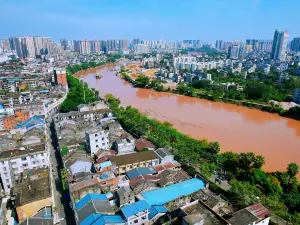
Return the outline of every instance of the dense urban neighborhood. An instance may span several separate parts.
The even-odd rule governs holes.
[[[122,224],[134,225],[161,224],[248,225],[300,224],[300,187],[298,179],[299,166],[291,160],[284,171],[264,171],[265,158],[252,152],[242,153],[224,152],[218,142],[195,139],[176,130],[171,123],[154,119],[131,106],[126,106],[112,94],[101,95],[101,90],[90,87],[83,79],[81,72],[92,71],[95,80],[101,82],[102,74],[96,69],[105,68],[137,88],[141,88],[238,105],[278,114],[293,120],[300,120],[300,38],[295,38],[288,44],[288,32],[275,30],[274,40],[216,41],[215,45],[197,40],[185,40],[176,42],[141,40],[73,40],[61,39],[59,44],[46,37],[30,36],[16,37],[0,40],[0,202],[0,225],[73,224],[83,225]]]

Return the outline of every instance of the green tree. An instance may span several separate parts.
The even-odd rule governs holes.
[[[217,154],[220,152],[220,144],[217,142],[210,142],[208,145],[208,147],[206,149],[208,152],[216,155]]]
[[[231,182],[230,180],[231,187],[229,191],[229,192],[234,200],[235,198],[236,206],[239,208],[243,208],[248,206],[252,204],[257,200],[255,199],[261,195],[261,191],[259,189],[252,185],[248,182],[242,182],[234,180],[232,180]]]
[[[287,172],[290,177],[294,177],[298,174],[299,170],[299,166],[295,163],[291,163],[288,165]]]
[[[142,87],[143,88],[149,85],[150,81],[148,77],[144,75],[139,75],[135,81],[135,85],[138,87]]]

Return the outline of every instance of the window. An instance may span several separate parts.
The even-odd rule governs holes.
[[[95,134],[95,137],[99,136],[97,135],[99,134]]]
[[[137,219],[132,222],[137,223],[138,223],[138,219]]]
[[[41,156],[44,156],[44,153],[41,153]]]
[[[7,185],[8,190],[10,187],[10,185]]]
[[[35,161],[32,161],[33,166],[35,163]]]
[[[98,139],[96,139],[95,142],[98,142]]]
[[[45,159],[42,159],[43,164],[45,161]]]
[[[31,157],[30,155],[30,158],[34,158],[33,154]]]
[[[5,167],[2,168],[4,169],[2,170],[7,171],[7,168]]]
[[[8,175],[8,173],[6,172],[4,172],[4,176],[7,177]]]
[[[104,144],[106,143],[102,143],[102,146],[106,145]]]
[[[26,163],[21,165],[23,165],[23,167],[27,167],[29,165]]]
[[[104,137],[103,136],[102,141],[104,141]]]
[[[6,183],[9,183],[9,179],[6,179]]]
[[[100,146],[96,145],[96,149],[97,148]]]
[[[26,157],[21,158],[22,161],[25,161],[26,159]]]

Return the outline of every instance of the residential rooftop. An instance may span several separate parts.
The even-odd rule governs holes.
[[[17,158],[26,155],[34,154],[36,153],[45,151],[45,146],[44,144],[40,144],[40,145],[31,146],[27,146],[21,147],[18,149],[3,151],[0,152],[0,160],[3,160],[1,161],[8,159]]]
[[[146,152],[141,152],[129,154],[116,156],[111,157],[110,161],[118,166],[121,166],[129,164],[137,163],[139,162],[151,160],[158,159],[158,156],[152,151],[144,151]]]
[[[195,192],[205,188],[205,181],[199,178],[193,178],[189,180],[188,180],[162,188],[154,190],[149,191],[142,194],[141,194],[146,201],[151,205],[162,205],[169,202],[174,200],[182,196],[186,196],[190,195]]]

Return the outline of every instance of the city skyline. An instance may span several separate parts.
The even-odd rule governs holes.
[[[300,3],[293,0],[287,4],[281,1],[268,1],[252,0],[240,2],[235,0],[202,2],[193,0],[185,1],[180,0],[160,2],[156,0],[139,2],[135,0],[123,1],[94,1],[87,3],[76,1],[54,1],[54,4],[49,5],[39,1],[32,0],[25,2],[0,2],[5,10],[0,16],[6,23],[5,29],[0,30],[0,38],[6,38],[13,36],[51,36],[57,43],[61,37],[69,40],[82,39],[132,39],[136,38],[152,40],[164,39],[168,41],[174,41],[188,39],[195,39],[214,43],[217,39],[228,40],[263,39],[272,39],[274,30],[289,30],[289,41],[300,35],[297,26],[299,16],[296,11]],[[11,12],[19,16],[11,16]]]

